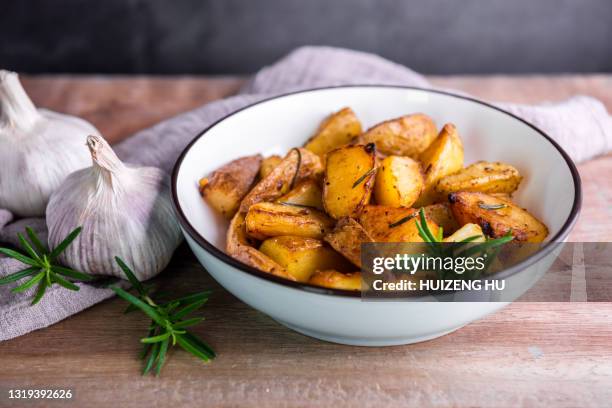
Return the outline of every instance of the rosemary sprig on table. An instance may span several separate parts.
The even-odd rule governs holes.
[[[12,283],[24,278],[31,277],[26,282],[12,289],[13,293],[23,292],[37,284],[37,290],[31,304],[34,305],[40,301],[50,286],[56,284],[73,291],[81,289],[71,281],[88,281],[94,278],[90,275],[57,265],[57,258],[74,240],[81,233],[81,227],[74,229],[54,250],[48,250],[30,227],[25,228],[30,242],[20,232],[18,236],[21,246],[25,253],[20,252],[6,248],[0,248],[0,253],[30,266],[22,270],[9,275],[0,279],[0,285]]]
[[[197,336],[186,329],[198,324],[203,321],[204,317],[187,317],[202,307],[208,299],[209,291],[196,293],[170,301],[158,303],[153,300],[148,289],[138,280],[132,271],[119,257],[114,258],[136,291],[136,296],[116,286],[110,287],[117,295],[130,303],[125,313],[138,309],[151,318],[148,335],[140,340],[144,345],[139,357],[145,360],[143,375],[148,374],[155,365],[155,375],[159,374],[166,360],[168,348],[177,344],[182,348],[207,363],[216,356],[212,348]]]

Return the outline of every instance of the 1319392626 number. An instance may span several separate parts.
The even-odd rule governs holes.
[[[8,389],[8,395],[9,399],[73,399],[73,391],[70,389]]]

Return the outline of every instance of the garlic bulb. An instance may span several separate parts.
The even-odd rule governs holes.
[[[139,279],[148,279],[166,267],[174,251],[181,242],[182,236],[174,215],[170,201],[168,179],[161,169],[150,167],[135,167],[122,163],[105,140],[99,136],[87,136],[87,142],[94,166],[72,173],[52,195],[46,211],[49,245],[54,247],[75,228],[82,226],[81,233],[62,255],[60,261],[71,268],[92,274],[111,275],[126,278],[114,259],[117,255],[133,268]]]
[[[42,109],[37,109],[23,89],[16,73],[0,70],[0,208],[5,208],[19,216],[42,216],[51,194],[64,180],[72,172],[89,166],[90,162],[89,156],[83,147],[87,134],[100,134],[91,124],[78,118]]]

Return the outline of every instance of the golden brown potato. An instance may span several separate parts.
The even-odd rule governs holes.
[[[350,142],[352,139],[361,134],[361,124],[351,108],[346,107],[339,111],[330,115],[321,123],[314,136],[311,137],[305,145],[304,148],[309,150],[318,155],[323,159],[326,153]]]
[[[243,197],[247,194],[255,179],[259,170],[262,159],[262,155],[254,155],[237,159],[228,163],[214,171],[209,178],[203,178],[199,180],[200,192],[203,197],[214,209],[222,214],[225,218],[230,219],[234,215],[238,208]]]
[[[479,192],[458,192],[449,194],[450,207],[457,220],[460,224],[473,223],[479,225],[485,234],[495,238],[503,236],[510,231],[517,241],[541,243],[549,233],[546,226],[525,210],[508,201]]]
[[[262,160],[259,172],[259,176],[261,180],[262,179],[272,172],[273,169],[281,162],[283,158],[278,155],[272,155]]]
[[[309,283],[319,286],[328,288],[361,291],[361,272],[343,273],[333,270],[315,272],[309,279]]]
[[[418,231],[416,223],[419,219],[419,214],[417,210],[412,208],[402,208],[374,205],[369,205],[364,207],[358,219],[360,223],[370,236],[377,242],[424,242]],[[439,227],[426,216],[427,224],[434,235],[437,235]]]
[[[336,219],[346,216],[352,216],[358,214],[361,208],[369,202],[374,183],[376,173],[375,160],[375,144],[361,145],[343,146],[328,153],[326,161],[323,195],[323,202],[326,212],[332,217]]]
[[[463,166],[464,154],[462,142],[454,125],[450,124],[446,124],[443,128],[438,136],[426,150],[421,155],[421,161],[425,174],[425,189],[414,206],[421,207],[432,203],[441,198],[441,196],[435,192],[435,187],[439,180],[443,177],[461,170]]]
[[[292,276],[299,282],[307,282],[311,275],[315,272],[321,270],[333,269],[338,270],[348,270],[352,267],[343,257],[332,249],[326,246],[322,241],[314,239],[294,236],[279,236],[267,239],[260,245],[260,251],[268,256],[284,268]]]
[[[245,229],[245,218],[243,213],[238,213],[233,217],[228,230],[226,240],[226,253],[232,257],[248,265],[268,273],[291,280],[295,280],[284,268],[270,258],[253,247],[253,243],[246,234]]]
[[[377,173],[374,190],[375,198],[378,204],[396,207],[410,207],[419,197],[424,187],[424,178],[419,163],[409,157],[389,156],[382,160]]]
[[[356,220],[348,217],[345,217],[340,219],[333,230],[325,235],[324,240],[330,244],[333,248],[357,266],[361,268],[361,244],[367,242],[375,242],[372,238]]]
[[[460,242],[468,238],[478,236],[480,237],[469,242],[485,242],[486,239],[482,230],[478,225],[470,223],[463,226],[448,237],[443,240],[445,242]]]
[[[375,143],[378,151],[386,155],[408,156],[417,159],[422,152],[430,145],[437,135],[436,125],[430,117],[424,114],[419,113],[408,115],[379,123],[368,130],[361,136],[357,139],[359,143]]]
[[[266,177],[259,181],[245,197],[240,205],[240,211],[244,213],[248,211],[249,207],[254,204],[264,201],[273,201],[289,191],[302,180],[315,177],[322,172],[322,166],[320,158],[311,152],[302,148],[294,148],[285,157]]]
[[[261,202],[251,206],[246,216],[246,230],[249,236],[259,239],[264,239],[268,237],[287,235],[298,236],[312,238],[322,238],[327,232],[333,228],[334,222],[322,212],[302,207],[277,203]]]
[[[445,235],[450,235],[459,229],[459,225],[452,212],[448,203],[437,203],[439,204],[434,204],[423,207],[426,217],[438,225],[442,228]]]
[[[521,182],[522,178],[517,169],[510,165],[499,162],[490,162],[480,161],[463,169],[458,172],[444,177],[439,180],[435,188],[437,192],[444,196],[450,193],[460,191],[467,191],[489,193],[501,193],[510,194],[516,190]]]
[[[312,179],[306,179],[297,184],[294,189],[290,191],[276,200],[279,203],[286,203],[316,208],[323,211],[322,195],[322,191],[317,181]]]

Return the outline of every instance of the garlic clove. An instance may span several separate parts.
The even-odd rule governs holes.
[[[49,245],[57,245],[66,234],[78,226],[83,226],[82,232],[62,255],[60,260],[71,268],[93,274],[125,277],[113,258],[119,255],[128,265],[133,265],[139,279],[147,279],[157,274],[166,267],[174,251],[183,239],[174,215],[170,198],[168,177],[162,170],[152,167],[136,167],[122,163],[105,140],[99,136],[88,136],[87,143],[93,163],[91,167],[72,173],[52,195],[47,210],[47,224],[49,231]]]
[[[4,208],[19,216],[42,216],[51,194],[71,172],[90,166],[91,160],[83,146],[87,134],[100,134],[93,126],[84,120],[71,116],[36,108],[23,88],[16,73],[0,70],[0,161],[2,168],[0,175],[0,208]]]

